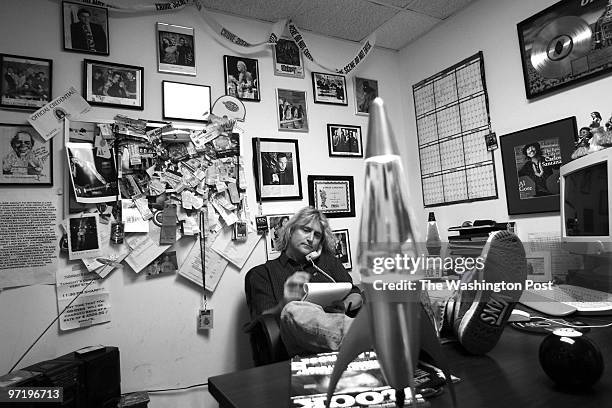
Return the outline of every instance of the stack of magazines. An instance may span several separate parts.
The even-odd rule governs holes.
[[[450,232],[458,232],[460,235],[448,236],[449,244],[449,255],[452,257],[471,257],[475,258],[481,255],[482,250],[488,239],[491,232],[502,230],[514,231],[515,222],[499,223],[492,221],[475,221],[474,225],[451,227],[447,230]]]
[[[362,408],[371,407],[395,407],[395,390],[386,384],[375,351],[363,352],[350,364],[340,379],[335,390],[330,406],[336,406]],[[294,357],[291,361],[291,407],[324,407],[329,383],[337,356],[337,352],[330,352],[307,357]],[[417,407],[428,407],[429,403],[424,397],[441,393],[441,388],[446,382],[444,375],[440,369],[424,362],[419,362],[415,375],[416,397]],[[411,406],[412,396],[410,389],[405,388],[405,406]],[[459,381],[457,377],[451,376],[454,382]]]

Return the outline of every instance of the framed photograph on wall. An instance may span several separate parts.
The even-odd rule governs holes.
[[[209,86],[168,81],[162,81],[162,118],[170,120],[180,120],[206,122],[206,118],[211,110],[211,89]]]
[[[368,116],[370,103],[378,96],[378,81],[371,79],[362,78],[355,76],[354,79],[355,106],[357,115],[361,115]]]
[[[52,60],[37,58],[4,54],[0,54],[0,72],[2,76],[2,80],[0,83],[0,107],[19,109],[37,110],[52,100]]]
[[[556,91],[589,79],[609,74],[612,70],[612,53],[610,49],[612,38],[609,34],[609,2],[605,0],[577,1],[563,0],[517,24],[526,96],[530,99]]]
[[[144,68],[142,67],[84,59],[83,88],[83,97],[92,105],[115,107],[140,110],[144,110],[144,88],[143,84],[144,72]]]
[[[308,175],[308,184],[309,204],[322,212],[329,218],[351,217],[355,216],[354,182],[352,176],[311,175]]]
[[[575,117],[570,117],[519,131],[500,137],[500,142],[504,173],[508,211],[509,215],[544,212],[559,212],[560,167],[570,160],[577,134]]]
[[[244,101],[260,101],[260,85],[258,67],[258,60],[243,57],[224,55],[224,62],[225,84],[226,95],[233,96]]]
[[[306,92],[304,91],[289,90],[285,89],[277,89],[276,91],[278,110],[278,131],[308,132],[308,119],[306,105]]]
[[[254,171],[256,182],[256,199],[263,201],[299,199],[303,199],[302,190],[298,140],[292,139],[252,138],[253,148]]]
[[[327,129],[328,149],[330,157],[363,157],[363,148],[361,127],[359,126],[332,124],[328,124]]]
[[[63,28],[63,50],[109,56],[109,37],[108,12],[107,8],[80,3],[65,1],[62,2]]]
[[[32,126],[26,125],[0,123],[0,157],[2,161],[2,173],[0,177],[0,185],[18,185],[53,186],[52,139],[45,141]]]
[[[267,225],[268,223],[269,228],[266,234],[266,249],[267,259],[270,260],[277,258],[281,252],[279,248],[277,248],[277,241],[281,232],[281,230],[287,222],[294,214],[276,214],[274,215],[266,215]]]
[[[194,30],[193,28],[157,22],[157,42],[158,70],[159,72],[180,74],[196,76],[195,53],[195,41]]]
[[[312,76],[314,100],[315,103],[339,105],[348,106],[347,98],[346,81],[345,76],[317,72],[312,72]]]
[[[336,239],[335,251],[335,255],[342,263],[345,269],[349,271],[352,270],[352,257],[350,247],[349,233],[348,229],[341,229],[337,230],[332,231]]]
[[[304,69],[302,57],[299,47],[292,39],[286,38],[280,38],[273,47],[274,70],[274,74],[278,76],[286,76],[296,78],[304,78]]]

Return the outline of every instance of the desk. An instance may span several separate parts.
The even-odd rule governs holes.
[[[507,326],[496,348],[485,356],[473,356],[465,354],[458,345],[451,344],[443,346],[449,362],[451,372],[461,378],[461,382],[455,385],[459,408],[526,408],[539,407],[543,408],[608,407],[612,401],[612,328],[592,329],[587,335],[596,342],[603,354],[606,367],[601,379],[592,389],[582,393],[567,393],[556,390],[552,382],[540,367],[538,356],[539,346],[544,336],[520,331]],[[289,361],[274,364],[208,378],[209,391],[218,402],[221,408],[280,408],[289,406],[290,374]],[[446,390],[443,395],[430,400],[432,408],[452,406],[449,394]]]

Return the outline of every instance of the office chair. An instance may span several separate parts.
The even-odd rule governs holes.
[[[248,334],[251,346],[252,355],[255,366],[260,366],[290,359],[280,335],[280,315],[264,314],[257,317],[249,323],[244,326],[244,332]],[[245,292],[249,309],[251,304],[251,275],[249,270],[245,278]]]

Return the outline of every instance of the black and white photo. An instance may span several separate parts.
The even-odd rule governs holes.
[[[101,254],[99,222],[99,215],[96,213],[82,213],[80,214],[70,215],[68,219],[68,241],[69,259],[71,260],[95,257]]]
[[[314,102],[317,103],[339,105],[348,105],[347,98],[346,80],[344,76],[334,74],[330,74],[318,72],[312,72],[312,77],[314,98]]]
[[[258,66],[258,60],[243,57],[224,55],[224,66],[226,94],[237,98],[244,101],[260,101],[260,84]]]
[[[369,107],[371,103],[378,95],[378,81],[371,79],[356,77],[355,76],[354,80],[355,106],[357,115],[368,115],[369,111]]]
[[[349,233],[348,229],[332,230],[336,240],[335,247],[335,255],[342,263],[345,269],[352,270],[352,257],[350,247]]]
[[[111,149],[110,158],[101,157],[97,152],[98,148],[89,143],[72,143],[68,142],[66,146],[69,173],[72,183],[76,201],[82,203],[103,203],[112,201],[116,201],[118,193],[117,174],[114,158],[113,149]]]
[[[327,125],[328,146],[329,156],[332,157],[363,157],[363,147],[361,127],[359,126],[332,124]]]
[[[277,244],[281,233],[283,228],[291,217],[294,215],[292,214],[278,214],[274,215],[267,215],[266,217],[269,228],[268,232],[266,234],[266,249],[267,259],[269,260],[277,258],[280,255],[281,251]]]
[[[63,18],[64,50],[101,55],[109,55],[109,35],[108,12],[107,8],[80,3],[63,1],[62,6]]]
[[[261,201],[274,200],[302,199],[302,191],[298,144],[297,140],[287,139],[283,140],[266,138],[253,138],[254,165],[255,169],[256,187],[256,198]]]
[[[52,60],[30,57],[4,54],[0,54],[0,70],[2,77],[0,92],[0,107],[15,109],[23,109],[36,110],[51,101],[52,95]]]
[[[119,107],[127,109],[131,109],[144,110],[144,100],[143,96],[144,90],[143,80],[144,72],[144,67],[132,66],[122,64],[91,60],[86,59],[84,62],[84,70],[83,75],[84,81],[83,92],[83,96],[88,103],[93,105]]]
[[[285,89],[277,89],[278,121],[278,130],[283,131],[308,132],[308,117],[306,107],[306,92],[304,91],[289,90]]]
[[[52,162],[52,140],[44,141],[32,126],[26,125],[0,124],[0,157],[2,161],[2,173],[0,177],[0,185],[7,185],[11,184],[26,185],[51,186],[53,181],[52,174],[53,169]]]
[[[296,78],[304,78],[304,69],[302,57],[299,47],[293,40],[286,38],[280,38],[273,47],[274,70],[274,74],[278,76],[286,76]]]
[[[193,28],[163,23],[157,23],[157,41],[158,71],[160,72],[190,75],[196,75],[195,54],[195,37]]]

